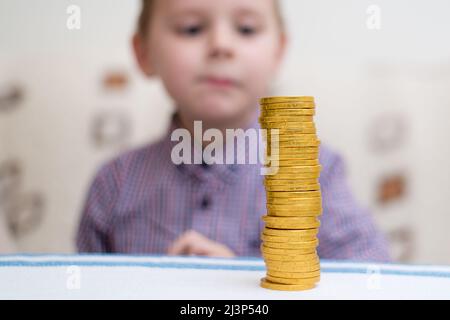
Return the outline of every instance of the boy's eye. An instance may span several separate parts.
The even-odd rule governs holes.
[[[192,26],[191,26],[180,28],[180,33],[185,35],[192,36],[198,35],[198,34],[202,32],[203,28],[201,25],[194,25]]]
[[[249,26],[240,26],[238,29],[239,32],[243,35],[247,36],[252,35],[256,33],[256,28]]]

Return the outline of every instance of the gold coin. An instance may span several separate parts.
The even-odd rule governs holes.
[[[283,180],[277,180],[267,181],[267,183],[264,183],[264,187],[265,186],[268,193],[279,192],[309,192],[320,191],[318,190],[295,191],[293,191],[286,189],[282,189],[279,191],[273,191],[268,188],[273,187],[280,188],[287,187],[285,188],[292,187],[314,187],[319,184],[317,179],[311,179],[315,181],[312,183],[308,182],[304,182],[300,180],[291,181]]]
[[[294,207],[298,209],[304,208],[305,209],[312,209],[321,208],[322,200],[319,198],[313,198],[309,199],[303,198],[296,199],[278,198],[271,198],[267,199],[266,204],[271,206],[284,205],[291,207]]]
[[[296,123],[305,122],[313,122],[314,120],[314,116],[306,115],[307,116],[303,115],[304,116],[261,116],[259,119],[260,122],[276,122],[274,123],[283,122],[298,122]]]
[[[285,198],[281,197],[279,198],[268,198],[266,202],[267,205],[275,206],[280,205],[285,205],[291,207],[301,208],[305,208],[305,209],[321,207],[322,202],[322,198]]]
[[[287,102],[272,103],[268,104],[261,104],[260,106],[262,111],[283,111],[288,110],[286,111],[310,110],[315,110],[316,106],[315,103],[309,103],[307,102],[301,103],[289,101],[285,101]]]
[[[288,278],[297,279],[308,278],[320,275],[320,267],[318,270],[301,272],[285,272],[273,270],[267,270],[267,274],[274,277]]]
[[[301,167],[278,167],[278,172],[275,174],[277,175],[289,176],[288,175],[292,176],[292,179],[301,180],[313,179],[318,178],[321,172],[321,166],[305,166]],[[272,175],[270,176],[266,176],[269,177],[273,177],[276,175]]]
[[[302,148],[281,148],[283,149],[277,148],[280,150],[274,150],[274,151],[270,153],[265,153],[272,155],[270,156],[279,155],[279,159],[285,159],[285,155],[293,156],[297,155],[301,156],[307,154],[314,154],[318,155],[319,151],[319,147],[314,147],[316,146],[308,147],[309,146]]]
[[[275,165],[276,164],[281,167],[288,166],[286,167],[295,166],[315,166],[320,165],[320,164],[318,159],[308,160],[301,159],[297,160],[289,160],[279,159],[277,163],[277,161],[272,161],[271,163]]]
[[[266,138],[267,137],[262,137],[267,139],[263,140],[268,146],[272,146],[273,144],[272,142],[277,140],[274,139],[278,139],[278,146],[281,148],[289,148],[293,147],[297,148],[310,147],[310,146],[315,147],[320,146],[320,141],[317,137],[311,138],[308,137],[304,138],[295,138],[280,136],[277,137],[276,135],[271,135]]]
[[[292,129],[288,128],[264,128],[262,127],[263,130],[271,131],[273,130],[278,130],[278,134],[274,131],[270,134],[276,134],[282,135],[287,134],[285,135],[296,134],[317,134],[317,130],[315,127],[301,128]],[[261,135],[264,137],[264,134]]]
[[[282,114],[286,114],[308,112],[315,112],[316,103],[307,102],[282,102],[280,103],[260,104],[261,115],[268,114],[275,115]],[[306,114],[309,115],[311,114]]]
[[[283,249],[267,247],[262,244],[261,247],[261,251],[265,254],[286,255],[286,256],[299,255],[311,254],[316,252],[316,248],[298,249]]]
[[[316,271],[320,268],[320,264],[317,259],[317,261],[311,263],[311,264],[300,262],[295,262],[291,265],[286,264],[277,262],[272,264],[272,263],[266,261],[266,269],[271,271],[280,272],[311,272]]]
[[[320,221],[317,221],[313,223],[302,223],[298,222],[287,225],[282,224],[275,222],[266,222],[266,226],[270,228],[287,229],[296,229],[300,230],[309,229],[319,228],[320,226]],[[278,216],[274,218],[284,218],[286,217],[282,217]],[[272,219],[275,216],[271,216]],[[307,217],[305,218],[309,218],[311,217]],[[299,217],[294,217],[297,218]]]
[[[276,148],[284,150],[290,148],[295,149],[309,147],[320,147],[321,143],[318,139],[314,141],[279,141],[278,144],[273,144],[269,141],[267,144],[268,150],[276,149]]]
[[[278,261],[309,261],[315,258],[319,258],[317,252],[309,253],[310,254],[292,255],[287,255],[273,254],[262,252],[262,255],[264,259],[268,259]]]
[[[295,184],[301,186],[299,185],[317,184],[319,180],[315,179],[302,179],[304,180],[299,179],[294,182],[290,181],[282,180],[269,180],[265,179],[264,181],[264,185],[267,186],[283,186]]]
[[[315,236],[317,235],[319,231],[318,229],[300,230],[279,229],[264,227],[263,232],[264,234],[274,236],[283,236],[281,237],[287,236],[289,237],[294,236],[292,237],[299,236]]]
[[[293,130],[312,129],[316,129],[316,126],[314,121],[304,122],[294,122],[284,121],[272,122],[260,121],[261,126],[266,129],[276,129],[285,130],[289,129]],[[271,134],[276,134],[276,132],[272,130]],[[278,134],[280,134],[279,131]]]
[[[262,252],[262,255],[264,259],[269,259],[273,261],[280,261],[284,262],[297,261],[309,261],[316,258],[320,258],[315,250],[313,253],[303,254],[295,254],[290,255],[284,254],[285,255],[276,254],[272,254],[264,252]]]
[[[299,110],[310,109],[315,110],[316,106],[317,105],[313,102],[306,102],[288,101],[285,101],[281,102],[276,102],[270,103],[260,104],[261,110],[265,111],[270,110]]]
[[[261,235],[261,240],[265,241],[276,242],[298,242],[311,241],[315,239],[316,239],[316,235],[314,234],[307,236],[279,236],[267,235],[263,233]]]
[[[317,258],[318,260],[318,257],[316,253],[301,254],[295,255],[279,255],[274,254],[264,253],[262,256],[265,262],[266,260],[275,263],[277,260],[279,263],[300,262],[312,261]],[[315,256],[312,258],[309,256]],[[303,258],[305,257],[309,257],[311,258]]]
[[[319,152],[306,153],[300,154],[284,153],[284,150],[282,155],[280,155],[280,150],[276,151],[275,149],[272,155],[269,151],[269,153],[265,152],[267,156],[264,156],[264,163],[269,164],[273,163],[275,167],[276,165],[275,161],[281,161],[300,160],[317,160],[319,156]],[[269,160],[268,156],[272,157]],[[283,165],[277,165],[281,167]]]
[[[303,205],[294,204],[296,205],[284,204],[274,204],[266,203],[266,208],[276,213],[279,212],[280,214],[285,212],[296,211],[300,214],[301,213],[308,213],[308,211],[315,212],[319,212],[323,210],[323,209],[322,205]]]
[[[284,229],[282,228],[289,229],[309,229],[316,228],[320,227],[320,221],[316,221],[318,222],[310,223],[293,223],[289,225],[284,225],[274,222],[268,222],[265,224],[269,227],[276,228]]]
[[[312,209],[310,210],[318,209],[322,208],[322,200],[319,198],[313,198],[309,199],[303,198],[297,199],[275,198],[270,198],[266,200],[266,205],[270,206],[271,210],[272,209],[277,206],[287,206],[285,207],[281,207],[282,211],[284,209],[292,208],[301,209]]]
[[[266,134],[263,130],[261,135],[264,141],[271,142],[271,141],[276,139],[281,142],[298,141],[316,141],[319,139],[317,135],[317,134],[282,134],[279,132],[273,130],[269,130]]]
[[[279,135],[288,137],[294,135],[294,136],[305,135],[316,135],[317,137],[317,133],[315,129],[313,132],[305,132],[305,129],[292,129],[286,128],[288,129],[281,128],[277,128],[279,129],[274,129],[266,130],[268,135],[278,134]],[[264,137],[264,132],[266,131],[262,131]]]
[[[266,132],[262,130],[262,135],[263,137],[267,137],[269,141],[270,141],[272,137],[278,137],[279,141],[303,140],[317,140],[319,135],[315,134],[309,134],[301,133],[297,134],[293,133],[281,133],[274,130],[270,130]]]
[[[264,241],[264,245],[267,247],[271,248],[288,249],[296,249],[311,248],[311,247],[315,248],[317,247],[319,242],[317,238],[311,241],[297,242],[278,242]]]
[[[317,222],[316,218],[309,217],[303,218],[285,218],[277,217],[263,216],[262,218],[264,222],[277,223],[285,225],[292,223],[304,223],[304,224]]]
[[[319,191],[320,189],[320,184],[316,183],[316,184],[296,185],[288,186],[290,185],[285,185],[265,186],[266,190],[272,192],[276,192],[289,191],[293,192],[297,191]]]
[[[300,291],[313,289],[316,285],[315,283],[299,284],[294,285],[282,284],[273,283],[265,278],[261,279],[261,287],[267,289],[282,291]]]
[[[315,217],[317,218],[323,215],[321,210],[295,210],[287,211],[268,210],[267,214],[270,216],[275,217]]]
[[[307,198],[308,197],[287,197],[283,195],[278,195],[274,196],[272,195],[267,197],[267,204],[275,205],[306,206],[314,206],[321,205],[322,201],[322,200],[321,196],[315,196]],[[288,192],[278,191],[280,192],[270,192],[273,193],[290,193]],[[311,191],[309,192],[313,192],[315,191]]]
[[[311,229],[320,227],[320,221],[315,217],[283,217],[265,216],[267,220],[265,222],[267,227],[271,228],[288,229]],[[292,219],[292,221],[285,221],[280,219]],[[302,220],[300,219],[304,219],[304,223]]]
[[[265,262],[269,264],[276,265],[276,266],[281,265],[288,266],[292,265],[297,266],[312,265],[319,262],[319,256],[315,253],[316,254],[298,255],[303,258],[301,259],[297,259],[287,260],[286,258],[282,259],[283,258],[273,259],[267,256],[263,256]]]
[[[304,199],[299,199],[293,203],[288,199],[283,198],[275,199],[270,198],[266,200],[266,208],[276,212],[277,210],[281,212],[288,211],[298,211],[298,213],[306,213],[309,211],[319,212],[323,209],[322,204],[320,198],[314,202],[309,202]]]
[[[266,213],[271,217],[284,218],[295,218],[295,217],[299,218],[306,217],[317,218],[321,216],[322,214],[323,213],[319,210],[293,210],[289,211],[287,210],[283,211],[277,210],[270,210]],[[295,228],[298,229],[306,229],[304,228]]]
[[[270,215],[274,214],[278,215],[282,215],[284,213],[295,212],[298,214],[318,213],[322,212],[323,208],[322,205],[312,205],[308,206],[308,205],[303,206],[299,205],[279,204],[272,204],[268,203],[270,204],[266,204],[266,208],[270,211]]]
[[[269,216],[278,217],[318,217],[322,215],[322,210],[293,210],[289,211],[269,210],[267,212]]]
[[[268,273],[278,272],[293,273],[305,273],[314,272],[320,270],[320,259],[308,261],[307,260],[303,261],[293,261],[289,262],[283,261],[265,260],[266,269]]]
[[[271,175],[267,175],[265,176],[267,180],[289,180],[293,182],[300,180],[309,179],[319,179],[320,175],[320,171],[316,173],[312,173],[292,174],[282,174],[278,173]]]
[[[316,166],[307,166],[287,167],[280,167],[280,171],[283,170],[283,173],[291,173],[295,174],[310,173],[314,173],[321,172],[322,168],[321,164]]]
[[[317,200],[317,203],[310,203],[312,204],[304,203],[304,204],[301,202],[291,203],[286,199],[287,201],[283,203],[273,203],[269,198],[266,203],[266,207],[269,209],[274,210],[286,211],[297,210],[301,211],[312,210],[322,210],[323,208],[320,200]]]
[[[301,129],[317,130],[314,122],[299,122],[301,123],[284,121],[276,122],[269,122],[261,121],[260,123],[262,128],[267,129],[288,129],[303,130]]]
[[[302,192],[273,192],[267,191],[266,193],[267,197],[274,198],[289,198],[287,199],[296,198],[304,198],[308,199],[313,198],[321,198],[321,193],[320,191]]]
[[[268,275],[266,275],[267,280],[268,280],[275,283],[284,284],[295,284],[316,283],[320,282],[320,275],[308,278],[299,279],[287,278],[275,277]]]
[[[318,139],[310,140],[306,139],[290,140],[280,140],[279,139],[278,144],[273,144],[271,139],[267,139],[267,145],[269,149],[276,146],[281,149],[290,148],[294,148],[315,147],[320,147],[321,143],[322,142]]]
[[[261,117],[272,116],[314,116],[316,113],[314,108],[306,109],[280,109],[281,105],[277,104],[279,105],[275,105],[277,109],[267,109],[261,108]]]
[[[314,97],[312,96],[272,96],[270,97],[265,97],[260,99],[260,103],[264,104],[265,103],[272,103],[280,101],[292,100],[302,102],[314,102]]]
[[[317,261],[310,264],[309,265],[305,263],[299,262],[299,264],[286,265],[282,263],[275,263],[273,264],[266,262],[266,269],[271,271],[282,272],[311,272],[316,271],[321,268],[320,267],[320,263]]]
[[[295,192],[281,191],[267,191],[267,203],[272,204],[276,204],[299,205],[303,206],[306,205],[314,205],[322,203],[322,199],[321,194],[317,196],[313,195],[309,197],[300,195],[301,192],[297,192],[300,194],[295,197],[291,197],[283,194],[289,194]],[[317,190],[315,191],[304,191],[304,193],[311,192],[322,192]]]

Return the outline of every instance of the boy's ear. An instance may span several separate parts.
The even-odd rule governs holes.
[[[141,70],[146,76],[150,77],[154,75],[155,74],[151,61],[148,51],[148,48],[144,40],[140,34],[137,33],[133,36],[132,41],[133,49],[135,56],[137,62]]]

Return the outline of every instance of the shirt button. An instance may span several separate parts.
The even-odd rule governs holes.
[[[201,202],[201,209],[204,210],[205,210],[209,208],[211,204],[211,200],[209,196],[204,196]]]

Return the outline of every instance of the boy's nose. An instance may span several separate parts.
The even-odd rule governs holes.
[[[233,44],[234,40],[233,39],[233,35],[232,30],[229,30],[229,27],[218,25],[211,31],[209,39],[209,56],[212,58],[230,58],[234,55]]]

